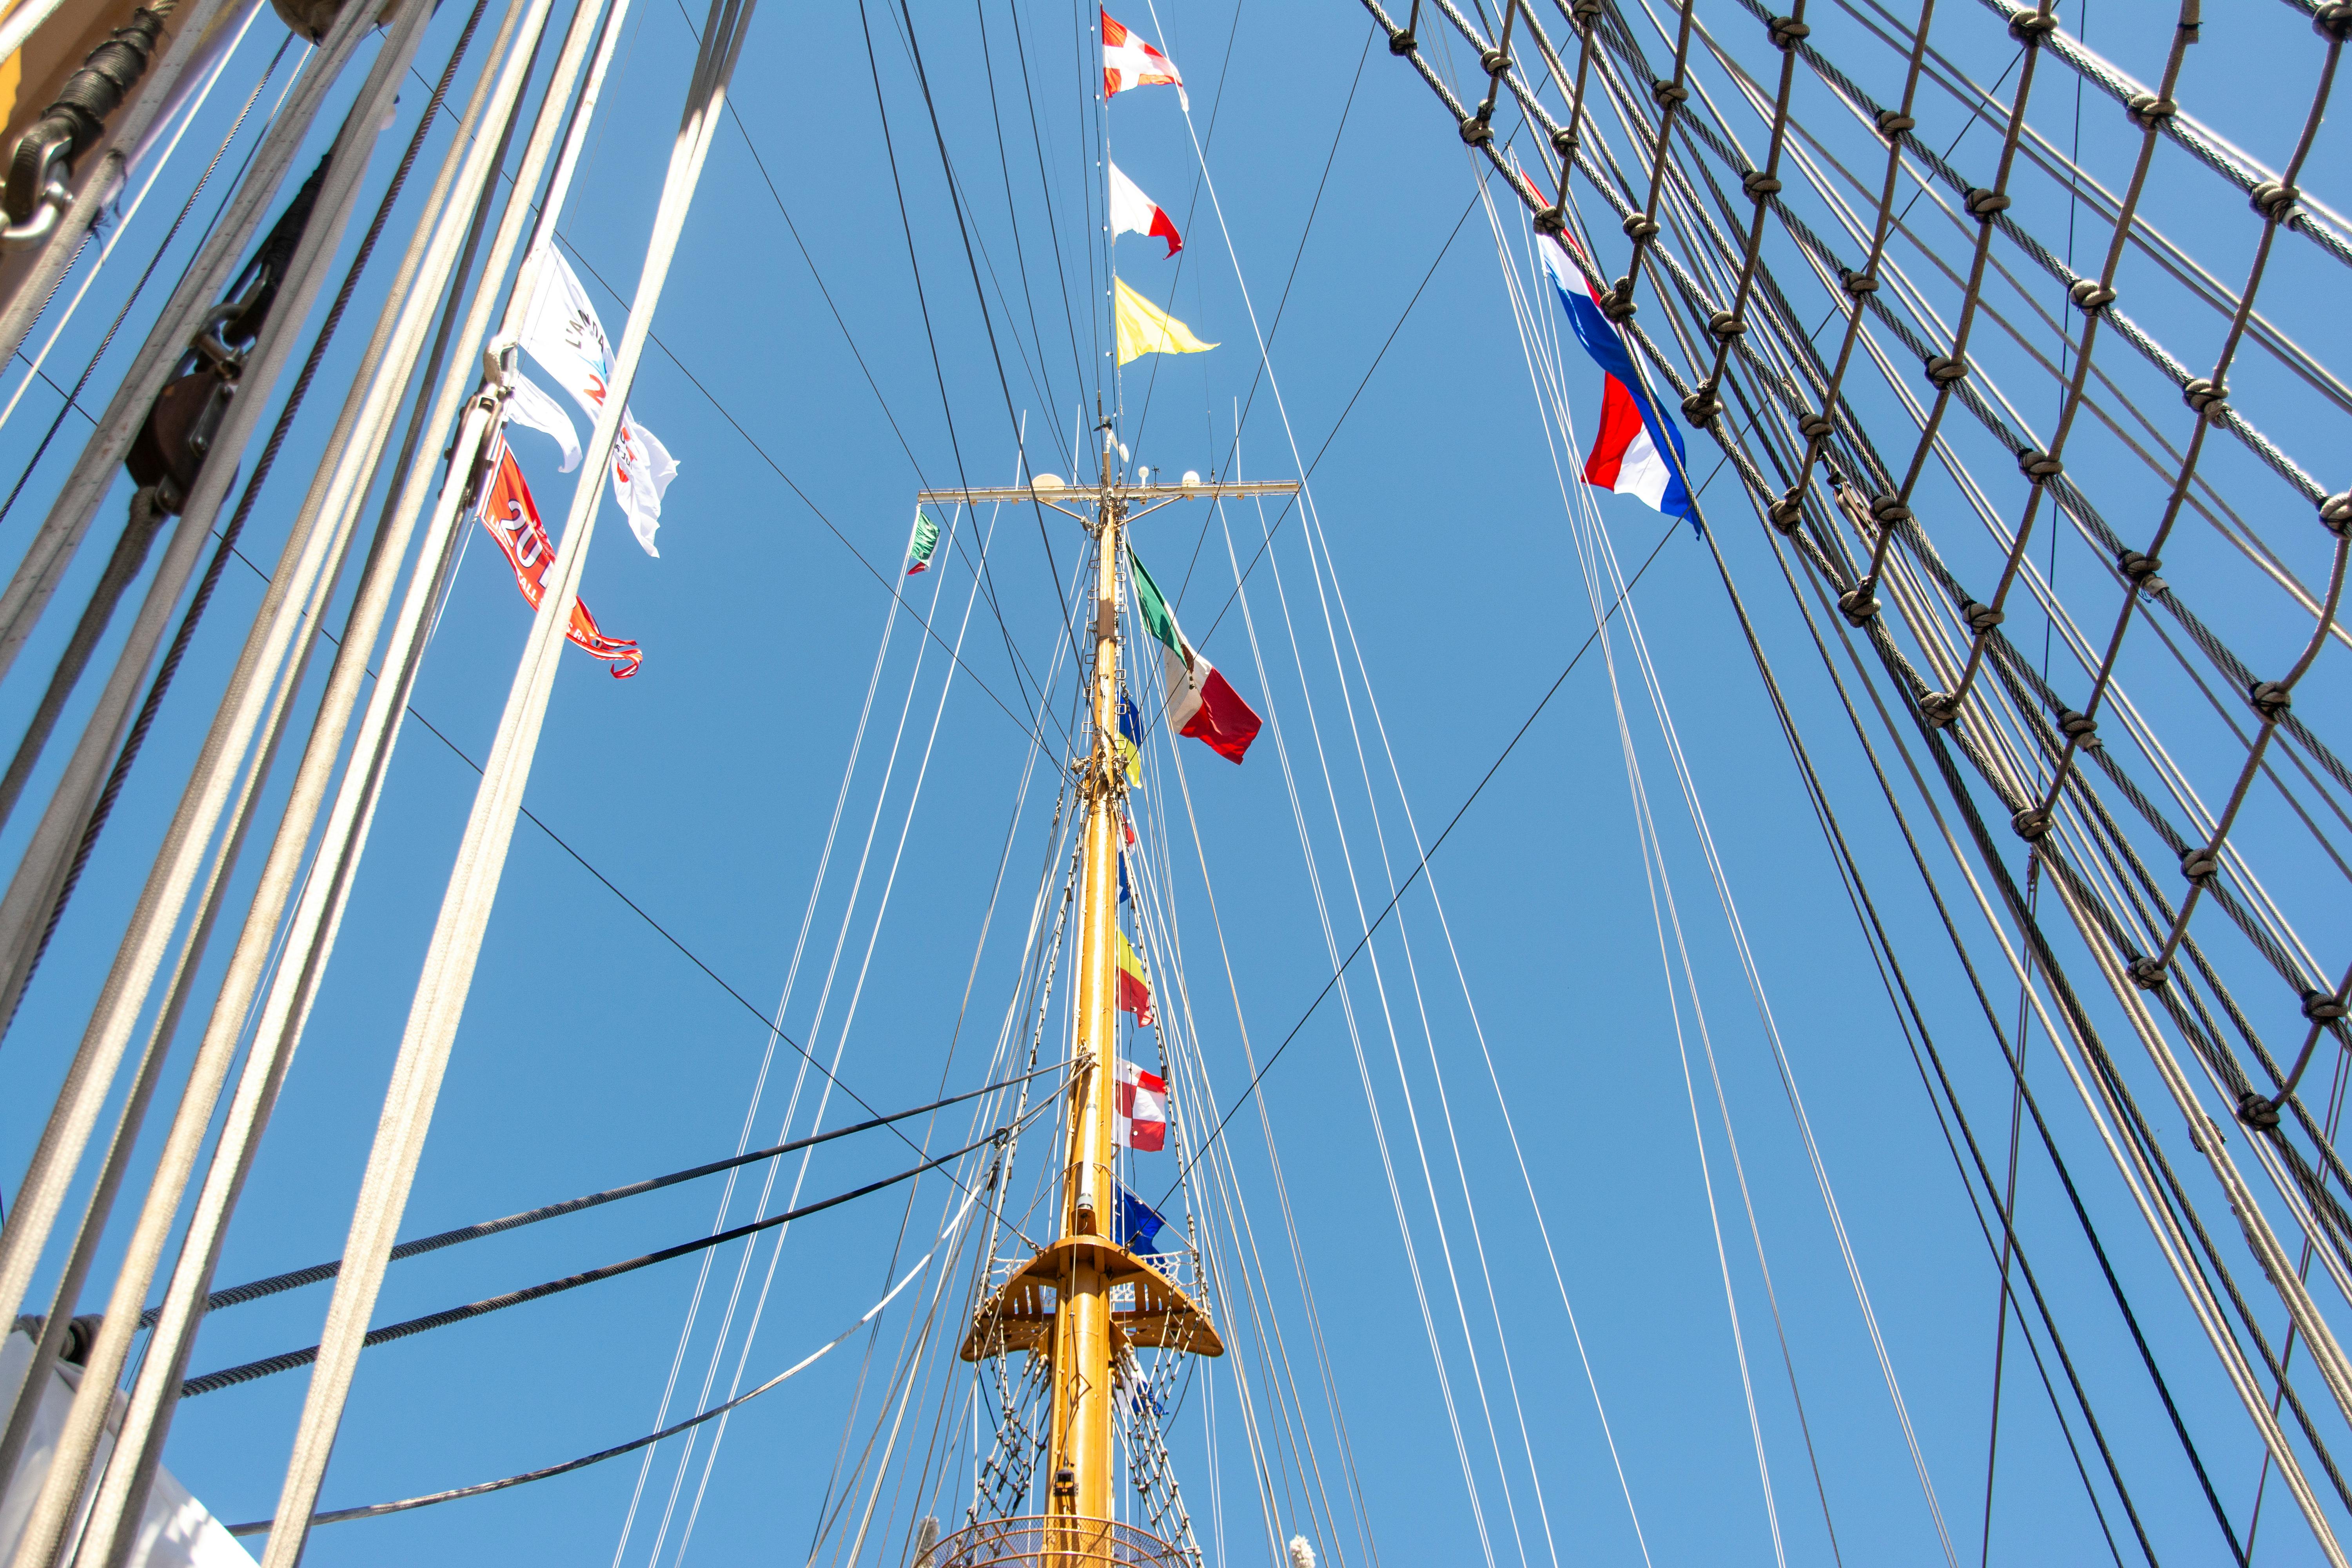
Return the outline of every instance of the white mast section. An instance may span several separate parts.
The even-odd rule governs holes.
[[[317,575],[310,622],[265,726],[266,742],[255,759],[147,1053],[151,1065],[167,1050],[249,820],[247,811],[264,778],[316,638],[317,625],[352,538],[359,511],[419,363],[448,281],[505,140],[490,132],[507,123],[521,96],[553,0],[512,0],[487,60],[505,66],[482,71],[425,212],[438,218],[419,226],[390,290],[329,447],[295,524],[295,534],[321,533],[331,541],[330,564]],[[35,1514],[34,1533],[63,1535],[107,1423],[112,1395],[236,1049],[241,1026],[297,878],[408,541],[388,520],[369,559],[295,786],[115,1283],[107,1310],[114,1332],[102,1328],[66,1429]],[[83,1264],[108,1216],[95,1203],[75,1252]],[[61,1303],[78,1294],[82,1268],[68,1268]],[[19,1552],[22,1568],[43,1568]]]
[[[427,952],[358,1201],[262,1568],[297,1568],[371,1314],[403,1212],[474,972],[542,725],[620,420],[757,0],[713,0],[632,307],[612,366],[608,396],[594,426],[565,526],[480,784]]]
[[[84,1561],[117,1568],[135,1540],[121,1522],[142,1518],[221,1245],[331,952],[425,646],[424,629],[437,604],[474,473],[474,458],[490,427],[495,390],[469,406],[383,658],[383,673],[365,712],[317,856],[285,936],[284,952],[193,1215],[87,1531]],[[262,887],[276,899],[266,911],[258,897],[239,947],[269,943],[289,889],[272,876],[282,853],[299,867],[394,580],[363,584],[357,605],[371,614],[365,635],[350,626]],[[595,3],[576,9],[512,186],[520,194],[536,188],[593,34],[601,41],[540,220],[544,227],[559,212],[601,84],[613,56],[628,0],[616,0],[597,35]],[[477,294],[451,353],[452,370],[424,430],[446,429],[468,383],[454,372],[469,362],[482,342],[499,288],[531,210],[519,196],[503,212]],[[439,459],[428,442],[405,479],[380,554],[395,568],[423,507]],[[259,972],[245,976],[234,961],[230,979],[216,1003],[211,1030],[230,1029],[245,1016]],[[509,327],[530,302],[520,287],[507,309]]]
[[[290,534],[153,872],[139,900],[96,1009],[0,1237],[0,1321],[13,1321],[106,1096],[234,774],[323,561],[325,541],[315,531]],[[247,363],[241,395],[232,401],[209,462],[200,475],[133,639],[143,630],[157,634],[178,588],[162,594],[164,574],[176,571],[182,584],[235,473],[234,458],[265,410],[271,384],[288,356],[324,279],[323,258],[332,255],[350,215],[378,128],[398,90],[431,7],[413,0],[383,47],[338,140],[317,210],[289,266],[287,287]],[[107,696],[122,700],[111,723],[103,709],[90,720],[94,733],[117,728],[154,643],[125,649],[133,679],[110,683]],[[63,850],[80,831],[45,818],[42,828],[58,830]],[[0,936],[37,942],[37,934],[22,926]],[[34,873],[37,839],[18,878]]]

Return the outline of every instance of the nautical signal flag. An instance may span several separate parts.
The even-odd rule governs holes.
[[[1167,1090],[1162,1078],[1123,1061],[1118,1065],[1116,1082],[1115,1140],[1117,1146],[1142,1152],[1160,1152],[1164,1148],[1167,1125]]]
[[[1127,232],[1165,238],[1168,257],[1174,257],[1182,247],[1181,237],[1165,211],[1150,198],[1113,163],[1108,163],[1108,215],[1113,233]]]
[[[1201,741],[1238,765],[1262,726],[1262,721],[1212,664],[1184,639],[1170,606],[1139,558],[1129,551],[1137,593],[1138,616],[1163,646],[1163,668],[1166,683],[1165,710],[1170,725],[1180,733]]]
[[[1576,269],[1560,238],[1537,234],[1537,247],[1568,316],[1572,331],[1605,375],[1601,418],[1583,474],[1586,483],[1618,493],[1634,495],[1666,516],[1686,519],[1699,528],[1697,510],[1685,481],[1686,467],[1679,429],[1645,389],[1621,333],[1603,313],[1590,283]]]
[[[1145,354],[1155,353],[1187,353],[1205,352],[1219,345],[1200,341],[1186,324],[1151,304],[1123,279],[1115,278],[1115,320],[1118,363],[1122,366]]]
[[[1143,784],[1139,749],[1141,738],[1139,711],[1130,697],[1122,691],[1118,698],[1116,750],[1123,763],[1126,775],[1131,789],[1141,790]],[[1132,842],[1132,829],[1129,828],[1129,841]]]
[[[1118,1204],[1114,1224],[1113,1243],[1134,1254],[1146,1255],[1160,1251],[1160,1239],[1168,1227],[1166,1219],[1121,1184],[1118,1184]]]
[[[1118,936],[1118,949],[1116,959],[1116,1004],[1118,1010],[1134,1014],[1139,1026],[1150,1027],[1157,1026],[1148,973],[1141,959],[1122,931]]]
[[[544,577],[555,552],[524,478],[510,450],[501,439],[496,446],[497,461],[477,512],[509,562],[521,594],[536,610],[544,596]],[[637,672],[642,658],[638,643],[605,637],[586,608],[575,596],[566,631],[567,639],[596,658],[610,662],[614,679],[626,679]]]
[[[928,569],[940,533],[939,526],[922,509],[919,508],[910,537],[905,575],[922,574]]]
[[[1125,90],[1150,85],[1171,85],[1177,88],[1181,107],[1189,113],[1189,102],[1178,68],[1158,49],[1131,35],[1130,31],[1103,10],[1100,16],[1105,99]]]

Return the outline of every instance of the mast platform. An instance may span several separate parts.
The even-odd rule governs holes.
[[[1049,1350],[1058,1297],[1074,1264],[1089,1263],[1100,1268],[1114,1302],[1110,1319],[1115,1340],[1133,1348],[1170,1348],[1202,1356],[1220,1356],[1224,1349],[1204,1309],[1180,1286],[1140,1258],[1097,1235],[1066,1236],[1049,1244],[1006,1280],[979,1311],[961,1348],[962,1360],[972,1362],[1017,1352],[1042,1353]],[[1131,1288],[1132,1300],[1119,1301]]]

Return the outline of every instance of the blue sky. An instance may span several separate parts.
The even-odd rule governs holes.
[[[644,670],[626,683],[572,654],[561,677],[405,1232],[422,1235],[731,1152],[839,795],[844,824],[785,1026],[885,1110],[977,1085],[1046,847],[1041,781],[1015,811],[1031,700],[1084,541],[1069,520],[1008,510],[989,537],[1002,623],[971,591],[974,519],[916,580],[877,661],[914,490],[1072,469],[1072,430],[1092,423],[1101,302],[1089,8],[762,8],[631,403],[679,462],[659,560],[605,510],[583,591],[608,633],[637,640]],[[1265,1079],[1286,1215],[1256,1110],[1234,1116],[1231,1146],[1333,1493],[1359,1495],[1380,1554],[1642,1563],[1561,1301],[1570,1298],[1652,1563],[1770,1562],[1773,1538],[1727,1312],[1727,1274],[1788,1560],[1933,1562],[1944,1554],[1650,701],[1622,641],[1616,670],[1719,1073],[1722,1112],[1687,996],[1672,1007],[1608,666],[1596,647],[1544,705],[1433,868]],[[1131,239],[1117,267],[1214,352],[1131,366],[1120,433],[1136,460],[1168,470],[1292,479],[1314,462],[1314,538],[1288,517],[1240,605],[1224,531],[1192,502],[1145,520],[1138,545],[1190,633],[1278,730],[1343,952],[1412,862],[1399,805],[1425,840],[1456,812],[1593,629],[1575,542],[1482,209],[1475,170],[1428,92],[1347,5],[1161,5],[1120,16],[1184,69],[1215,203],[1172,93],[1123,95],[1108,107],[1111,156],[1183,229],[1180,259]],[[1982,1546],[1995,1278],[1937,1116],[1730,608],[1717,556],[1653,512],[1602,497],[1632,596],[1954,1549]],[[428,931],[529,618],[488,541],[457,577],[329,978],[238,1216],[224,1284],[338,1252]],[[370,1352],[321,1500],[330,1508],[466,1485],[646,1431],[679,1343],[691,1259]],[[1238,770],[1192,746],[1183,760],[1218,920],[1213,926],[1171,765],[1157,752],[1186,984],[1222,1111],[1331,975],[1274,736]],[[1777,562],[1728,471],[1688,439],[1724,570],[1738,586],[1987,1151],[2006,1149],[2009,1091],[1989,1032]],[[0,1169],[20,1169],[168,816],[261,582],[233,563],[162,723],[0,1056]],[[906,1306],[732,1423],[685,1554],[698,1562],[805,1554],[845,1449],[880,1431]],[[2064,1196],[2030,1136],[2018,1183],[2021,1233],[2161,1561],[2210,1557],[2218,1534]],[[644,0],[627,31],[562,237],[616,336],[699,24]],[[2261,1450],[2038,1029],[2028,1071],[2199,1447],[2242,1531]],[[634,1458],[476,1502],[321,1530],[310,1561],[598,1559],[623,1536]],[[937,1180],[795,1226],[746,1366],[778,1371],[837,1332],[879,1295],[949,1190]],[[703,1183],[394,1268],[381,1322],[609,1261],[702,1233],[718,1194]],[[2321,47],[2292,6],[2244,7],[2208,24],[2183,103],[2273,167],[2298,130]],[[2106,1556],[2063,1437],[2011,1338],[1990,1549],[2007,1559]],[[266,1515],[301,1400],[299,1374],[194,1400],[167,1461],[220,1516]],[[267,14],[68,331],[50,373],[79,364],[275,44]],[[2260,669],[2289,658],[2309,626],[2203,523],[2185,524],[2165,572]],[[254,518],[246,553],[266,564],[313,468],[394,262],[380,254]],[[2252,258],[2242,195],[2163,148],[2147,214],[2233,289]],[[1197,1522],[1218,1493],[1230,1555],[1264,1550],[1230,1383],[1171,1438]],[[2209,801],[2239,753],[2161,647],[2135,645],[2124,675]],[[2274,799],[2243,830],[2322,962],[2341,962],[2343,894]],[[2112,102],[2045,61],[2032,123],[2119,189],[2137,138]],[[2306,582],[2326,542],[2298,501],[2241,448],[2215,442],[2205,472]],[[2232,399],[2284,447],[2342,484],[2336,415],[2274,366],[2249,356]],[[2105,427],[2086,425],[2068,468],[2128,537],[2154,527],[2163,483]],[[2325,361],[2340,343],[2325,304],[2342,279],[2300,238],[2281,238],[2263,311]],[[295,1293],[208,1323],[195,1371],[315,1342],[320,1292]],[[2136,255],[2126,307],[2187,363],[2209,362],[2222,321]],[[2059,339],[2002,294],[2023,341],[1979,327],[1988,375],[2046,434],[2059,388],[2027,357]],[[2106,3],[2059,8],[2068,27],[2145,81],[2160,72],[2169,18]],[[2095,270],[2108,230],[2039,173],[2021,175],[2018,216]],[[622,1560],[675,1561],[703,1450],[656,1546],[674,1452],[656,1459]],[[1990,575],[1999,557],[1940,471],[1919,510],[1963,574]],[[1841,8],[1814,16],[1815,42],[1891,98],[1901,59]],[[1958,66],[1990,86],[2013,63],[1990,11],[1949,7],[1937,29]],[[2037,561],[2103,632],[2116,606],[2105,568],[2073,533]],[[887,1134],[827,1147],[808,1175],[810,1196],[845,1190],[908,1162]],[[1848,166],[1874,180],[1883,153],[1801,72],[1799,113]],[[1998,135],[1943,97],[1917,116],[1981,184]],[[2177,397],[2110,339],[2098,359],[2170,437],[2188,427]],[[2020,1005],[1964,884],[1931,852],[1997,1006]],[[2259,1552],[2266,1563],[2319,1560],[2273,1479]],[[690,1405],[739,1254],[724,1253],[677,1385]],[[1701,18],[1751,70],[1777,58],[1753,17],[1701,6]],[[2023,497],[2012,466],[1973,427],[1954,432],[2008,516]],[[22,462],[59,401],[45,386],[0,430],[0,458]],[[1890,452],[1908,455],[1901,409],[1866,365],[1856,396]],[[2213,939],[2274,1044],[2288,1032],[2242,944]],[[2343,716],[2331,648],[2295,702],[2322,734]],[[1799,314],[1821,321],[1826,299],[1784,240],[1769,256]],[[539,438],[516,445],[552,526],[571,493]],[[863,1555],[902,1563],[910,1504],[890,1493]],[[2178,1160],[2192,1160],[2143,1057],[2126,1068]],[[21,536],[63,475],[53,448],[4,525]],[[1397,764],[1351,785],[1375,700]],[[752,1124],[765,1142],[795,1058],[779,1054]],[[1885,732],[1868,721],[1914,827],[1933,834]],[[381,182],[424,100],[412,83],[370,180]],[[1506,1097],[1552,1245],[1548,1252],[1498,1112]],[[1964,266],[1961,233],[1921,203],[1916,232]],[[1223,520],[1245,563],[1274,509]],[[463,18],[445,6],[418,56],[428,76]],[[872,679],[874,718],[845,795],[844,768]],[[1626,247],[1587,189],[1605,269]],[[1431,1339],[1441,1347],[1468,1459],[1459,1461]],[[2342,132],[2324,133],[2305,184],[2341,165]],[[1322,1343],[1310,1351],[1297,1279],[1312,1279]],[[23,668],[45,668],[63,632],[46,626]],[[943,140],[967,204],[961,223],[940,172]],[[0,696],[14,724],[35,700],[22,679]],[[918,86],[902,29],[910,15],[929,84]],[[1598,382],[1567,365],[1587,422]]]

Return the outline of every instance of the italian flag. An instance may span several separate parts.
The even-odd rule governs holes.
[[[1213,665],[1185,640],[1170,606],[1139,558],[1129,550],[1139,614],[1145,625],[1162,645],[1168,723],[1181,734],[1201,740],[1219,753],[1238,765],[1262,726],[1262,721]]]

